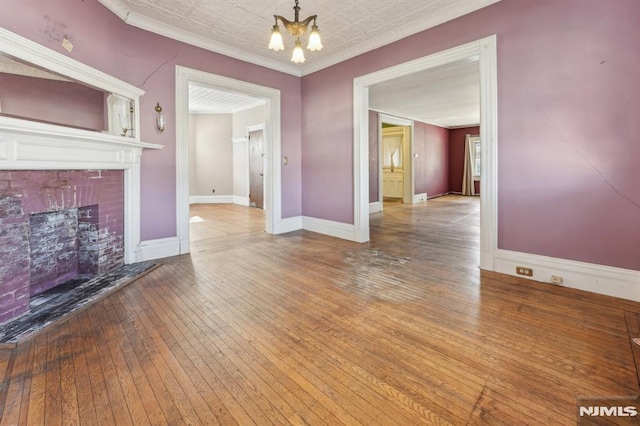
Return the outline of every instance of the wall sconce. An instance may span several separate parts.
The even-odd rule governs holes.
[[[165,119],[165,114],[161,111],[163,110],[159,103],[159,101],[155,107],[156,115],[156,126],[158,130],[158,131],[163,132],[165,129],[166,120]]]

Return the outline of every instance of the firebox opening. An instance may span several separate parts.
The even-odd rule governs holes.
[[[99,223],[98,205],[92,205],[78,208],[73,208],[41,213],[31,214],[29,220],[29,243],[31,255],[30,274],[30,297],[34,296],[73,279],[79,278],[85,280],[92,278],[98,273]]]

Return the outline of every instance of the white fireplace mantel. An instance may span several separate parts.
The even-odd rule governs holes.
[[[125,217],[124,222],[125,263],[134,263],[139,259],[140,239],[140,164],[143,148],[162,149],[162,145],[146,143],[136,139],[105,133],[88,131],[0,116],[0,170],[124,170]]]
[[[140,152],[144,148],[160,149],[164,146],[142,142],[140,140],[108,133],[78,129],[8,117],[0,116],[0,161],[2,169],[47,169],[74,168],[80,165],[85,169],[94,168],[123,169],[127,163],[137,162],[132,156]]]

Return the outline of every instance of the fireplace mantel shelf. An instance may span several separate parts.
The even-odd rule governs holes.
[[[2,144],[8,135],[44,137],[57,140],[95,142],[105,144],[151,149],[161,149],[165,147],[161,145],[143,142],[137,139],[108,133],[73,128],[3,116],[0,116],[0,159],[3,159],[2,150]]]

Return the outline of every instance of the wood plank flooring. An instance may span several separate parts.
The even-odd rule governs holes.
[[[479,271],[479,199],[449,195],[413,206],[394,204],[371,216],[371,243],[358,244],[303,231],[273,237],[264,232],[264,211],[231,205],[197,205],[192,208],[192,254],[163,260],[164,265],[90,308],[11,351],[0,351],[0,425],[27,424],[135,424],[310,425],[517,424],[574,425],[577,396],[637,395],[640,390],[627,328],[640,312],[640,304]]]

